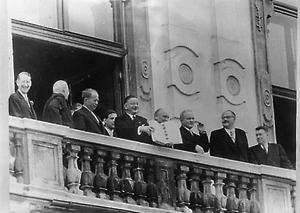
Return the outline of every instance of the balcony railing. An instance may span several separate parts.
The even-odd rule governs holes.
[[[209,213],[220,212],[258,213],[279,212],[291,213],[295,211],[295,186],[296,176],[295,171],[273,167],[256,165],[156,146],[81,131],[62,126],[33,120],[10,117],[10,167],[11,181],[10,185],[11,209],[26,208],[42,212],[54,211],[67,212],[74,210],[85,212],[91,212],[98,209],[102,212],[192,212],[196,213],[201,212]]]

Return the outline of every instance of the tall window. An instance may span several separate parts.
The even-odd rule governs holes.
[[[112,41],[114,40],[113,29],[114,29],[113,22],[113,8],[110,0],[9,0],[9,9],[11,18],[43,26],[77,33],[93,37]]]
[[[296,158],[295,149],[296,151],[296,48],[297,40],[296,42],[297,34],[297,9],[280,3],[276,2],[274,6],[275,12],[271,19],[269,24],[268,43],[268,59],[272,82],[275,122],[276,137],[277,143],[280,143],[285,149],[291,161],[295,164]]]

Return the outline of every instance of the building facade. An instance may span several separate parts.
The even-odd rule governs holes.
[[[52,84],[59,79],[64,79],[70,84],[71,92],[70,103],[80,102],[81,91],[88,87],[96,89],[100,95],[100,107],[97,112],[100,116],[107,108],[114,108],[121,114],[123,100],[126,95],[131,94],[136,95],[140,101],[140,114],[151,120],[154,110],[161,107],[167,108],[172,117],[178,117],[180,112],[186,109],[194,110],[196,119],[204,123],[208,132],[221,127],[220,117],[223,110],[231,109],[238,115],[236,125],[246,131],[250,146],[255,145],[255,127],[261,125],[268,126],[272,142],[279,143],[284,147],[294,165],[296,161],[296,71],[297,16],[298,6],[296,0],[283,0],[279,1],[265,0],[191,0],[187,1],[177,0],[57,0],[53,1],[27,0],[7,1],[7,18],[9,23],[6,29],[9,38],[6,47],[10,60],[4,62],[9,80],[7,96],[14,91],[14,77],[22,68],[31,73],[33,84],[29,94],[35,102],[35,108],[40,118],[43,105],[52,92]],[[56,134],[51,143],[55,151],[54,167],[48,171],[57,171],[57,177],[49,185],[61,190],[64,181],[62,165],[56,166],[61,160],[59,156],[67,146],[70,156],[80,150],[86,153],[92,152],[79,143],[64,143],[65,139],[87,141],[91,139],[95,144],[100,143],[105,147],[109,146],[103,137],[99,143],[96,137],[70,130],[75,136],[64,128],[50,127],[46,124],[20,120],[9,117],[9,121],[11,141],[14,145],[15,152],[13,158],[21,160],[27,157],[26,166],[21,168],[24,176],[21,180],[17,174],[17,182],[38,185],[53,177],[42,169],[38,174],[42,176],[41,181],[36,174],[29,173],[38,171],[43,166],[34,164],[29,154],[36,149],[28,147],[21,156],[16,154],[19,146],[19,134],[28,141],[47,141],[51,135]],[[238,162],[232,164],[233,173],[230,169],[231,162],[222,163],[217,159],[203,157],[206,166],[201,168],[206,179],[222,180],[223,174],[214,174],[225,165],[226,175],[236,175],[236,170],[243,173],[237,177],[246,177],[238,184],[246,184],[259,181],[258,193],[262,211],[270,212],[269,200],[265,196],[269,193],[281,198],[285,210],[293,212],[294,171],[285,172],[280,169],[266,169],[266,180],[256,179],[259,174],[263,176],[262,167],[247,164],[249,171],[243,168],[243,164]],[[71,205],[72,202],[79,203],[77,196],[65,202],[53,201],[55,208],[49,210],[36,204],[38,211],[64,212],[73,209],[86,212],[85,204]],[[202,173],[190,165],[188,170],[183,163],[177,169],[179,173],[178,179],[168,182],[169,189],[185,185],[180,180],[187,181],[186,173],[190,170],[197,174]],[[140,212],[153,211],[145,209],[130,208],[123,204],[112,204],[105,202],[96,206],[104,212],[119,208],[125,211]],[[170,200],[166,205],[184,207],[185,200],[175,201],[175,193],[170,193]],[[20,204],[17,200],[20,186],[16,186],[11,194],[12,199],[16,205]],[[111,156],[111,165],[121,157],[111,154],[118,146],[106,150]],[[140,151],[147,160],[151,152],[149,148],[141,146]],[[181,160],[199,163],[196,157],[189,157],[183,153]],[[167,168],[169,164],[163,160],[161,173],[173,174]],[[167,157],[173,164],[176,155],[181,152],[169,152]],[[157,158],[164,157],[160,150],[153,152]],[[80,188],[85,196],[92,191]],[[270,188],[280,178],[278,188]],[[29,193],[32,200],[39,198]],[[93,200],[85,200],[92,206]],[[126,163],[133,162],[129,156]],[[31,133],[41,131],[42,135]],[[235,179],[226,177],[233,183]],[[206,169],[213,166],[212,172]],[[173,211],[174,207],[164,208]],[[48,154],[35,159],[41,159]],[[138,182],[142,180],[131,178]],[[90,206],[89,211],[95,211]]]

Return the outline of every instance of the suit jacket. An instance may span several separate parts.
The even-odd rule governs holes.
[[[266,153],[264,149],[258,144],[249,148],[249,160],[251,163],[268,165],[272,166],[285,168],[289,169],[293,169],[293,167],[286,154],[286,153],[283,148],[280,144],[276,144],[270,143],[268,145],[268,153]]]
[[[70,109],[64,96],[65,95],[59,94],[52,94],[52,95],[47,101],[44,106],[43,113],[42,117],[44,121],[53,123],[67,126],[72,127],[73,125],[72,117]]]
[[[25,118],[37,119],[37,116],[35,111],[33,107],[33,102],[31,101],[29,101],[30,105],[30,107],[27,102],[20,92],[18,91],[17,91],[9,96],[9,115],[10,115],[18,117]]]
[[[133,121],[131,118],[128,114],[124,113],[116,118],[115,123],[115,130],[116,136],[121,138],[138,141],[140,142],[153,144],[151,137],[146,133],[142,132],[141,135],[138,135],[137,132],[138,127],[143,125],[148,126],[147,119],[143,117],[136,115],[135,119]]]
[[[235,129],[236,140],[234,143],[224,128],[211,132],[210,143],[210,154],[213,156],[225,158],[235,160],[248,162],[248,142],[246,134],[243,130],[236,128]]]
[[[192,135],[187,129],[182,126],[180,127],[180,131],[182,139],[183,144],[174,144],[174,148],[186,151],[195,152],[196,152],[195,147],[196,145],[200,145],[203,149],[205,153],[206,152],[209,150],[209,145],[208,138],[207,134],[200,134],[200,136],[196,134],[194,134]]]
[[[96,115],[99,121],[99,124],[97,121],[88,109],[87,109],[83,106],[81,109],[75,112],[74,112],[73,116],[74,128],[85,131],[101,134],[104,134],[105,131],[101,119]]]

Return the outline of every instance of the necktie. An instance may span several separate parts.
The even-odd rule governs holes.
[[[266,147],[263,145],[261,145],[262,149],[264,150],[266,154],[268,153]]]
[[[235,139],[233,130],[230,131],[230,136],[233,142],[235,142]]]

